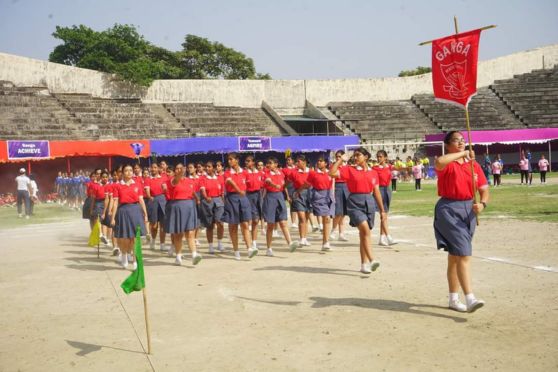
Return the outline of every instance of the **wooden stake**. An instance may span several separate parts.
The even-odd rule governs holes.
[[[151,354],[151,345],[150,330],[150,326],[148,312],[146,289],[144,288],[143,287],[142,291],[144,307],[144,311],[146,328],[147,339],[148,349],[148,354]]]
[[[491,25],[487,26],[480,28],[481,31],[497,27],[497,25]],[[418,44],[419,46],[428,45],[426,44],[431,44],[434,40],[430,40],[428,41],[422,42]]]

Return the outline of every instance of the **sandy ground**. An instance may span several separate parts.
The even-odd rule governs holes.
[[[116,371],[120,370],[143,371],[312,371],[316,370],[373,371],[489,370],[544,371],[558,370],[558,225],[502,219],[482,219],[475,239],[473,274],[475,293],[488,302],[486,306],[472,315],[448,311],[445,274],[446,254],[435,250],[431,219],[392,216],[392,235],[402,241],[393,248],[374,248],[382,267],[370,276],[360,274],[356,231],[349,228],[350,242],[335,242],[333,252],[320,254],[317,234],[309,235],[314,246],[290,254],[280,240],[275,241],[276,257],[257,256],[252,260],[233,261],[231,253],[215,256],[204,254],[204,260],[195,269],[187,258],[183,267],[172,266],[173,260],[158,252],[145,250],[147,291],[151,323],[153,354],[147,357],[142,298],[140,293],[125,295],[118,286],[130,272],[118,268],[108,250],[102,248],[99,260],[95,250],[85,246],[88,227],[85,221],[40,225],[0,232],[2,258],[0,262],[0,371]]]

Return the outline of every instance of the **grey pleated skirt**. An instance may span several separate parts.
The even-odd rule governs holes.
[[[166,203],[166,207],[164,225],[165,232],[173,234],[183,233],[187,231],[195,230],[198,226],[198,216],[196,203],[192,198],[187,200],[171,200]]]
[[[140,226],[142,236],[145,236],[146,231],[143,214],[140,206],[137,202],[132,204],[122,204],[118,206],[115,218],[114,236],[117,238],[135,238],[137,226]]]
[[[276,223],[282,221],[286,221],[288,218],[288,214],[287,207],[285,201],[285,197],[283,192],[271,192],[267,191],[266,195],[263,202],[263,217],[266,223]]]
[[[472,256],[472,240],[476,226],[476,216],[472,209],[473,201],[469,200],[463,201],[440,198],[435,207],[434,220],[434,231],[438,249],[442,249],[455,256]]]
[[[372,229],[374,225],[375,202],[372,197],[371,193],[350,193],[347,203],[347,210],[349,218],[349,222],[351,226],[356,227],[362,223],[363,221],[367,221],[370,229]]]

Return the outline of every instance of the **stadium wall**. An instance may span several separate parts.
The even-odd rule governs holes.
[[[157,80],[147,89],[139,88],[116,80],[112,75],[79,68],[0,53],[0,80],[12,81],[16,86],[47,86],[52,93],[86,93],[105,98],[138,97],[147,102],[204,102],[222,106],[260,107],[263,100],[275,108],[297,108],[304,107],[307,100],[316,106],[324,106],[329,102],[344,101],[397,100],[409,99],[415,93],[431,93],[431,75],[427,74],[413,77],[395,78],[315,80]],[[543,57],[547,68],[558,64],[558,44],[520,52],[479,63],[478,82],[479,87],[487,86],[495,80],[512,78],[516,74],[526,73],[543,67]]]

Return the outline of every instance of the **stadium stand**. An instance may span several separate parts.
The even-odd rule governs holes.
[[[348,127],[355,133],[359,135],[361,139],[368,143],[387,142],[397,142],[422,141],[425,134],[437,133],[441,130],[433,124],[411,101],[405,100],[395,101],[345,102],[333,102],[328,104],[328,108]]]
[[[497,80],[489,87],[509,108],[519,119],[525,125],[529,127],[554,127],[558,126],[558,65],[551,69],[541,70],[534,70],[530,73],[519,75],[515,75],[513,79]]]
[[[0,138],[7,139],[18,139],[22,138],[33,139],[58,139],[62,138],[77,139],[87,135],[86,131],[82,130],[80,122],[67,111],[55,98],[50,95],[45,87],[16,87],[8,81],[0,81]]]
[[[504,103],[493,91],[488,88],[479,88],[476,96],[473,97],[469,105],[469,111],[471,127],[478,130],[515,129],[525,128],[524,124],[516,117]],[[464,109],[450,104],[435,101],[433,95],[425,94],[417,94],[410,99],[439,129],[445,132],[453,130],[460,130],[466,127]]]
[[[189,131],[178,122],[161,115],[156,115],[153,111],[155,105],[148,105],[143,103],[138,99],[109,99],[95,98],[88,94],[55,94],[55,96],[62,105],[81,122],[82,127],[89,132],[88,138],[100,138],[104,139],[111,138],[153,138],[186,137],[190,136]]]
[[[193,136],[226,136],[249,135],[262,135],[266,136],[281,135],[280,131],[276,123],[260,108],[247,108],[227,106],[216,106],[210,103],[174,103],[170,104],[163,104],[166,108],[184,127],[188,129]]]

